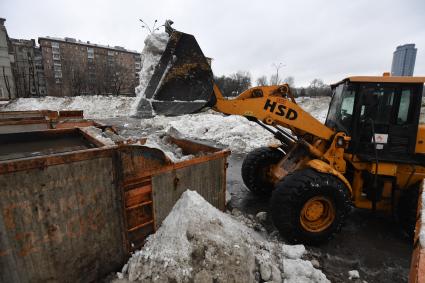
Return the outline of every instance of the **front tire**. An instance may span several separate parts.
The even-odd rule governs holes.
[[[276,188],[273,192],[271,203],[272,217],[274,224],[283,236],[293,243],[319,244],[330,239],[336,233],[340,231],[350,210],[351,206],[349,194],[347,189],[343,182],[333,175],[321,173],[309,168],[296,171],[286,177],[277,184]]]
[[[272,165],[276,164],[284,157],[284,153],[276,148],[262,147],[254,150],[249,153],[244,160],[242,166],[241,170],[242,176],[244,183],[250,191],[257,195],[266,196],[270,195],[274,188],[274,184],[271,179],[269,172]]]

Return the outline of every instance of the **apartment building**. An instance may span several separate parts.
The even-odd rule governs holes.
[[[15,89],[15,83],[12,71],[12,65],[14,58],[10,54],[10,40],[4,23],[5,23],[6,19],[0,17],[0,100],[7,100],[15,98],[16,94]]]
[[[41,53],[39,49],[36,45],[34,39],[29,40],[21,39],[16,39],[10,38],[10,44],[11,54],[14,58],[14,62],[12,64],[12,71],[14,76],[16,87],[16,97],[20,97],[43,96],[47,94],[44,76]]]
[[[134,95],[134,90],[138,83],[138,73],[141,67],[141,60],[140,53],[117,46],[113,47],[85,42],[71,38],[65,38],[41,37],[37,40],[40,46],[47,92],[48,95],[57,96],[87,95],[96,94],[127,95]]]

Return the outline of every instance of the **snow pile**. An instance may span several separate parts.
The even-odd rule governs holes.
[[[90,127],[85,127],[81,128],[82,131],[95,138],[106,146],[111,146],[115,145],[114,139],[116,141],[122,140],[122,138],[112,132],[103,132],[102,129],[98,128],[94,126],[88,126]]]
[[[149,127],[164,131],[172,136],[209,141],[228,147],[235,152],[248,152],[258,147],[265,146],[271,143],[277,143],[272,134],[265,130],[254,122],[250,122],[245,118],[241,116],[226,116],[210,111],[212,112],[177,116],[179,117],[171,117],[157,116],[151,119],[142,120],[142,127]]]
[[[135,102],[132,106],[131,113],[133,115],[138,116],[138,111],[140,106],[145,105],[151,109],[149,109],[152,113],[152,108],[149,101],[145,96],[145,91],[153,74],[154,74],[155,69],[159,62],[168,42],[169,38],[168,33],[152,33],[147,36],[144,42],[145,46],[141,54],[141,69],[139,73],[139,86],[136,87],[136,98]]]
[[[219,113],[212,111],[201,113],[184,115],[176,117],[171,117],[157,116],[150,119],[142,120],[142,127],[150,127],[159,129],[163,129],[170,134],[192,139],[204,140],[211,141],[229,148],[234,152],[249,152],[256,148],[278,142],[272,134],[254,122],[249,121],[244,117],[235,115],[225,116]],[[327,111],[329,106],[330,98],[325,97],[319,98],[300,98],[298,102],[302,108],[322,122],[326,119]]]
[[[241,116],[226,116],[211,110],[206,112],[195,114],[190,114],[174,117],[157,116],[150,119],[144,119],[133,129],[135,133],[140,133],[145,129],[157,131],[186,138],[210,141],[223,146],[228,147],[235,152],[248,152],[254,149],[262,146],[266,146],[271,143],[278,143],[271,133],[254,123]],[[31,98],[20,98],[4,106],[0,111],[13,111],[49,109],[50,110],[83,110],[85,118],[104,119],[116,117],[128,117],[131,107],[135,101],[135,97],[109,96],[78,96],[76,97],[53,97]],[[314,98],[303,97],[297,99],[299,106],[318,119],[323,122],[326,117],[330,98],[326,97]],[[126,131],[133,130],[126,128]],[[127,122],[123,120],[123,124]]]
[[[195,157],[194,155],[185,155],[180,147],[179,147],[175,144],[171,143],[168,136],[163,136],[163,137],[155,135],[150,135],[147,139],[145,144],[143,145],[151,148],[155,148],[159,149],[164,152],[164,153],[171,161],[175,162],[179,162],[187,160],[189,160]]]
[[[419,238],[420,242],[422,248],[425,248],[425,182],[423,182],[423,186],[422,191],[423,191],[421,195],[422,199],[421,218],[421,230],[419,234]]]
[[[123,269],[123,273],[118,273],[118,278],[125,278],[131,281],[140,280],[144,282],[262,282],[266,281],[277,282],[329,282],[321,271],[314,268],[310,262],[300,259],[303,249],[298,246],[289,246],[266,240],[263,236],[238,221],[231,216],[219,211],[203,199],[200,195],[193,191],[185,191],[157,232],[149,237],[144,247],[133,255]],[[296,258],[286,258],[284,251],[294,256]]]
[[[331,98],[329,97],[301,97],[296,99],[296,101],[303,110],[311,115],[323,123],[325,122],[330,102]]]
[[[37,110],[51,110],[55,111],[64,110],[84,110],[84,118],[96,118],[100,119],[107,118],[128,116],[129,110],[135,99],[134,97],[120,96],[114,96],[89,95],[85,96],[63,97],[54,97],[50,96],[35,98],[21,98],[14,100],[7,104],[0,107],[0,111],[14,111]]]
[[[0,106],[0,111],[14,111],[37,110],[83,110],[85,118],[94,118],[101,119],[119,117],[128,117],[132,108],[140,97],[115,96],[91,95],[85,95],[87,96],[57,97],[50,96],[35,98],[19,98],[8,103]],[[326,97],[312,98],[305,97],[296,99],[299,106],[322,122],[326,119],[327,111],[329,106],[330,98]],[[139,96],[145,92],[138,92]],[[212,111],[208,113],[216,113]]]

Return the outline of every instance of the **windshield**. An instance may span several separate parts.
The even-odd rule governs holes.
[[[325,125],[329,127],[334,128],[339,131],[343,131],[350,135],[351,128],[355,96],[355,92],[353,86],[345,84],[341,84],[333,89],[333,94]]]

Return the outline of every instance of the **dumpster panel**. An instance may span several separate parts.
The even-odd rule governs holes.
[[[211,204],[221,210],[225,210],[225,194],[226,182],[225,178],[226,162],[226,158],[215,159],[174,170],[153,175],[152,180],[153,199],[155,220],[155,228],[158,229],[162,222],[170,212],[182,193],[187,190],[195,190]]]
[[[115,189],[112,156],[50,166],[42,169],[37,168],[0,175],[0,282],[87,282],[95,280],[120,267],[126,257],[122,229],[120,192]]]

